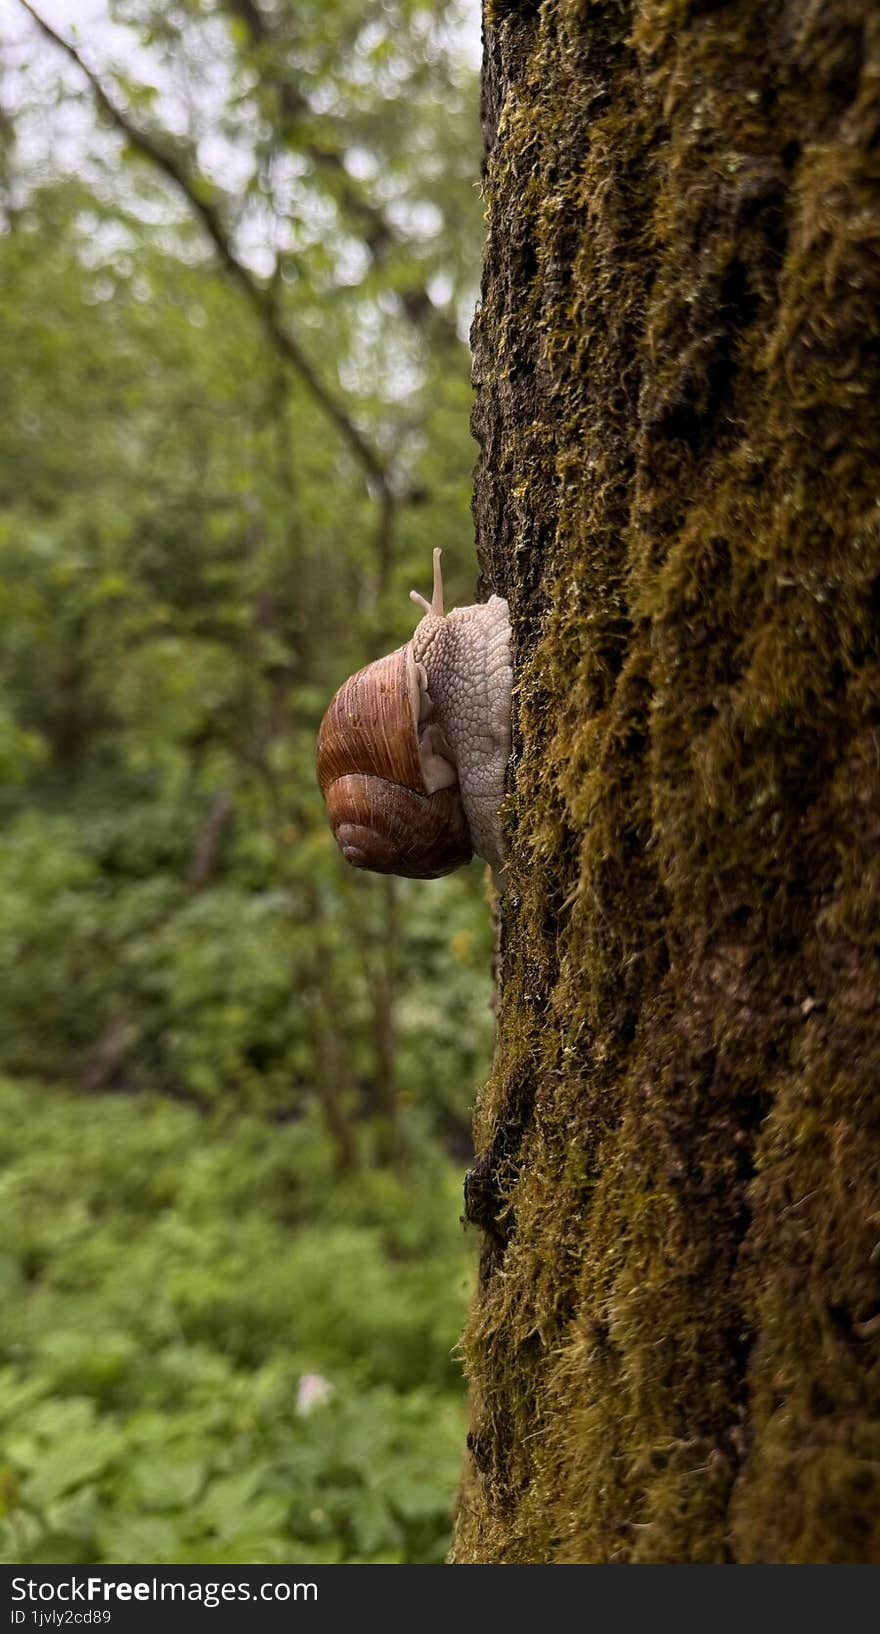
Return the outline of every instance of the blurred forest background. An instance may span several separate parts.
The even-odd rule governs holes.
[[[312,772],[316,727],[332,691],[353,669],[407,639],[415,621],[407,590],[429,590],[431,546],[442,545],[450,602],[474,599],[468,327],[476,293],[481,234],[476,0],[102,0],[35,7],[83,59],[64,51],[16,0],[6,0],[0,85],[0,617],[0,1108],[0,1555],[34,1562],[432,1562],[444,1557],[463,1442],[463,1387],[455,1353],[474,1253],[458,1222],[471,1104],[491,1051],[489,916],[480,864],[438,883],[383,881],[345,869],[329,834]]]

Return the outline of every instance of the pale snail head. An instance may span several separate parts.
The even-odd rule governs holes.
[[[317,771],[331,826],[343,855],[354,867],[418,878],[435,878],[469,862],[474,851],[498,870],[504,861],[499,813],[510,749],[511,657],[507,601],[495,595],[486,603],[444,612],[440,549],[435,549],[433,600],[410,594],[426,610],[409,643],[356,673],[338,691],[324,716],[317,740]]]

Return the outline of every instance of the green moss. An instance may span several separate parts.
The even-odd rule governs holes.
[[[473,1390],[472,1456],[464,1484],[454,1558],[459,1561],[855,1561],[880,1558],[876,1092],[880,987],[880,507],[880,22],[868,0],[770,14],[757,0],[717,8],[674,0],[545,0],[540,9],[490,7],[486,70],[489,241],[475,345],[475,429],[483,448],[474,503],[485,579],[510,596],[517,648],[515,777],[510,801],[511,885],[504,902],[498,1049],[475,1119],[484,1268],[464,1347]]]

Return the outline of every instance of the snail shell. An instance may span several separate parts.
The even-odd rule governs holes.
[[[408,644],[356,673],[338,690],[321,724],[317,749],[317,772],[334,833],[345,858],[356,867],[420,878],[438,877],[468,862],[475,850],[498,871],[504,862],[500,815],[509,752],[512,676],[507,602],[495,595],[486,603],[444,612],[440,551],[435,549],[433,601],[412,593],[425,612]]]
[[[470,861],[473,850],[452,764],[443,754],[438,732],[431,729],[430,705],[415,662],[411,643],[357,672],[339,689],[326,713],[318,736],[317,771],[331,826],[344,857],[355,867],[418,878],[439,877]]]

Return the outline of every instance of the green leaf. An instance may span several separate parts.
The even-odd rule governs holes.
[[[118,1513],[98,1527],[97,1539],[101,1563],[118,1564],[135,1562],[142,1565],[174,1563],[177,1559],[180,1546],[179,1533],[173,1521],[155,1516]]]
[[[138,1460],[129,1466],[127,1476],[133,1496],[149,1509],[186,1510],[193,1504],[205,1482],[208,1466],[203,1460],[174,1461],[170,1459],[145,1457]]]
[[[123,1445],[123,1439],[119,1431],[108,1429],[70,1435],[63,1444],[43,1453],[22,1486],[22,1500],[31,1507],[40,1508],[72,1489],[83,1485],[104,1470],[119,1454]]]

